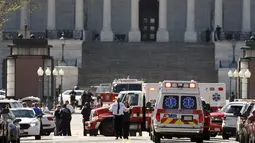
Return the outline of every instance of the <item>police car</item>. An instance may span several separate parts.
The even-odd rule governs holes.
[[[156,102],[155,110],[154,110],[151,121],[151,140],[156,143],[160,143],[162,138],[169,138],[176,137],[180,138],[185,137],[191,138],[191,142],[203,143],[203,137],[204,117],[203,108],[198,86],[197,82],[193,81],[164,81],[161,83],[161,87],[158,98]]]

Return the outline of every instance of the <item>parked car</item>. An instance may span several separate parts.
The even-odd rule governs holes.
[[[44,114],[41,119],[42,121],[42,127],[43,127],[42,131],[42,135],[50,135],[52,131],[53,133],[55,129],[55,125],[54,118],[53,114]]]
[[[242,110],[245,110],[242,108],[245,108],[247,103],[248,102],[230,102],[229,104],[225,105],[222,109],[222,110],[224,113],[224,115],[222,123],[222,138],[225,139],[229,139],[230,137],[234,137],[236,136],[237,120],[237,116],[233,114]]]
[[[23,106],[21,102],[22,101],[19,101],[11,99],[2,99],[4,100],[0,100],[0,104],[2,108],[22,108]]]
[[[9,110],[8,114],[7,112],[3,114],[2,115],[4,120],[6,120],[8,124],[8,134],[9,142],[14,143],[20,143],[20,127],[19,123],[21,120],[22,119],[17,119],[13,113]]]
[[[16,118],[21,119],[20,124],[20,135],[21,137],[34,136],[36,140],[40,140],[41,138],[41,132],[42,130],[40,121],[36,115],[33,109],[29,108],[12,108],[11,110],[15,116]]]
[[[84,90],[75,90],[76,94],[76,104],[78,107],[82,107],[82,101],[81,97],[84,92]],[[62,93],[63,102],[67,101],[68,99],[69,103],[71,103],[70,100],[70,94],[69,93],[73,90],[67,90]],[[61,101],[61,95],[60,93],[58,100],[60,103]]]
[[[9,111],[8,109],[0,108],[0,142],[3,143],[7,143],[9,142],[8,129],[8,122],[3,118],[2,114],[5,114],[9,112]]]

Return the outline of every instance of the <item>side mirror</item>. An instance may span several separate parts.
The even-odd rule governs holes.
[[[4,108],[1,113],[3,114],[7,114],[11,111],[7,108],[8,109]]]
[[[146,104],[146,108],[149,109],[153,108],[152,107],[151,102],[147,102]]]
[[[15,118],[14,123],[18,123],[21,122],[21,119],[16,119]]]

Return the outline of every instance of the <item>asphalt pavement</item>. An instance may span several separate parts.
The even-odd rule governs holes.
[[[53,136],[53,133],[49,136],[43,136],[41,140],[35,140],[34,137],[29,137],[21,138],[21,143],[80,143],[84,142],[89,143],[152,143],[154,142],[150,141],[148,133],[144,132],[142,137],[138,136],[136,137],[132,137],[131,136],[129,140],[123,139],[115,140],[115,137],[111,137],[97,136],[98,137],[91,136],[93,137],[87,136],[83,136],[82,117],[79,110],[78,111],[77,109],[75,114],[73,114],[71,126],[72,130],[72,135],[74,136]],[[229,139],[231,140],[222,140],[222,136],[218,136],[215,138],[211,138],[211,140],[209,141],[203,141],[206,143],[237,143],[234,139],[234,138]],[[174,138],[170,140],[162,140],[162,143],[186,143],[191,142],[189,138],[185,139],[186,138],[180,139]]]

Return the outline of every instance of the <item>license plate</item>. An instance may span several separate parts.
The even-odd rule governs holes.
[[[193,121],[193,116],[183,116],[183,120],[186,121]]]
[[[219,132],[221,130],[219,128],[215,128],[214,130]]]
[[[177,118],[177,114],[168,114],[168,118],[175,118],[176,119]]]

